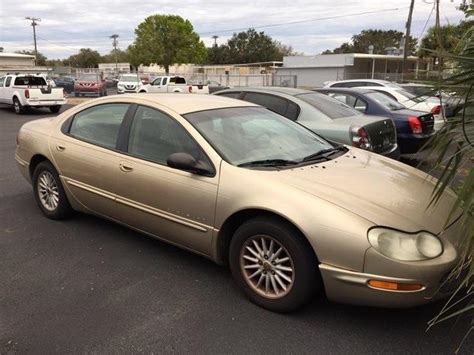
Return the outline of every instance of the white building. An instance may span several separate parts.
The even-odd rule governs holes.
[[[13,73],[45,73],[51,70],[46,67],[35,66],[35,56],[31,55],[12,53],[6,53],[0,52],[0,74]]]
[[[277,69],[277,75],[297,75],[297,87],[318,87],[322,86],[324,82],[348,79],[360,79],[365,78],[390,80],[397,81],[400,79],[403,57],[398,55],[388,55],[357,53],[349,53],[347,54],[332,54],[308,56],[292,56],[284,57],[282,67]],[[417,57],[411,56],[407,58],[405,69],[405,76],[415,78],[421,73],[427,71],[428,64],[424,61]]]

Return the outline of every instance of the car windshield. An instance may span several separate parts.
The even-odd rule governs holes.
[[[325,95],[314,93],[310,93],[306,94],[302,94],[295,96],[298,98],[306,102],[320,111],[330,118],[335,119],[353,116],[360,115],[362,114],[358,111],[337,100],[332,98]]]
[[[396,101],[385,95],[378,92],[370,92],[366,94],[366,96],[374,100],[383,106],[392,111],[395,110],[399,110],[405,108],[405,107]]]
[[[122,75],[120,79],[121,81],[125,81],[130,82],[140,81],[139,77],[136,75]]]
[[[240,107],[236,108],[227,108],[203,111],[188,114],[184,117],[200,132],[225,160],[234,165],[239,166],[252,165],[252,163],[273,162],[272,166],[297,164],[302,162],[310,156],[322,151],[334,149],[334,146],[320,137],[296,123],[261,107]]]
[[[86,81],[99,81],[99,78],[97,74],[80,74],[79,76],[79,80]]]

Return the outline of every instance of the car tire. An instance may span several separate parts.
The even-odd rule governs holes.
[[[52,113],[58,113],[60,111],[61,107],[60,105],[56,105],[54,106],[50,106],[49,108]]]
[[[25,112],[25,108],[24,107],[16,96],[15,98],[14,96],[13,101],[13,108],[15,113],[19,115],[24,113]]]
[[[317,290],[322,290],[322,281],[318,269],[317,260],[309,244],[299,232],[290,224],[275,218],[259,217],[246,222],[239,227],[234,234],[231,241],[229,255],[229,262],[232,275],[234,280],[252,302],[266,309],[277,312],[290,312],[302,307],[310,301]]]
[[[42,213],[48,218],[56,220],[65,219],[73,214],[73,210],[68,200],[60,179],[59,174],[51,163],[47,161],[43,161],[37,165],[34,171],[32,180],[35,199]]]

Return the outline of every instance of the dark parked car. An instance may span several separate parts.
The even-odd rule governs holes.
[[[391,118],[395,123],[397,130],[398,143],[402,154],[416,153],[435,133],[434,128],[434,118],[433,114],[409,109],[396,101],[381,93],[370,89],[356,88],[324,88],[313,90],[315,91],[326,94],[348,105],[365,114],[376,115]]]
[[[382,155],[397,159],[399,158],[399,151],[396,136],[396,129],[392,120],[384,118],[365,115],[338,101],[321,94],[306,90],[282,87],[269,87],[253,88],[237,88],[218,91],[215,95],[235,98],[254,103],[262,106],[300,124],[331,141],[340,143],[375,152]]]
[[[63,77],[61,77],[53,79],[56,86],[57,87],[62,87],[66,93],[72,93],[74,90],[74,86],[75,78],[67,76]]]

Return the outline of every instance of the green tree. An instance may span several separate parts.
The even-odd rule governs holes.
[[[421,57],[431,57],[433,61],[439,64],[441,72],[444,68],[445,64],[445,56],[433,56],[433,51],[442,51],[453,54],[459,54],[462,49],[463,38],[465,33],[473,26],[474,22],[473,20],[467,20],[455,25],[448,24],[437,28],[434,26],[428,29],[426,35],[422,38],[418,55]]]
[[[82,68],[96,68],[101,59],[100,53],[96,51],[89,48],[81,48],[78,54],[73,55],[69,57],[66,61],[69,65]]]
[[[117,49],[117,53],[115,55],[115,51],[113,50],[109,53],[105,55],[101,56],[100,62],[103,63],[115,63],[116,59],[117,55],[117,62],[120,63],[124,63],[129,62],[129,55],[128,50],[124,51],[119,49]]]
[[[153,64],[157,64],[163,66],[168,74],[170,65],[186,63],[200,63],[206,58],[206,49],[198,34],[194,30],[191,22],[175,15],[153,15],[146,18],[135,30],[136,38],[133,44],[129,47],[130,61],[133,66],[140,64],[148,65]]]
[[[41,53],[39,51],[36,58],[36,65],[39,66],[45,66],[47,61],[47,57]],[[34,51],[26,50],[22,50],[14,52],[20,54],[33,55],[33,56],[35,55]]]
[[[446,125],[435,135],[426,149],[428,154],[425,160],[429,162],[434,157],[433,171],[440,170],[440,176],[434,190],[431,204],[436,204],[447,189],[452,186],[457,192],[457,200],[451,208],[451,212],[445,223],[446,229],[451,218],[461,208],[462,214],[458,222],[459,228],[458,235],[462,238],[456,247],[460,250],[460,260],[449,276],[452,282],[457,279],[462,282],[436,317],[429,322],[429,328],[440,323],[465,315],[471,317],[471,324],[456,353],[470,334],[474,333],[474,315],[472,311],[474,307],[474,261],[472,263],[474,247],[474,82],[473,78],[474,68],[474,28],[472,19],[462,24],[462,29],[459,33],[459,38],[450,38],[458,42],[453,45],[447,41],[441,28],[435,29],[433,34],[428,32],[427,37],[434,37],[433,49],[425,49],[426,53],[445,61],[450,61],[451,76],[439,80],[436,87],[447,92],[454,92],[464,99],[462,113],[448,121]],[[467,16],[474,16],[474,5],[463,9]],[[467,264],[467,273],[463,275],[462,271]],[[447,32],[450,36],[453,29],[449,28]],[[459,181],[458,177],[463,175],[465,177]]]
[[[228,40],[227,44],[228,58],[231,63],[246,63],[270,61],[278,61],[282,60],[284,53],[289,47],[283,48],[281,44],[275,41],[263,32],[258,32],[251,28],[246,31],[247,32],[234,33],[231,39]]]
[[[390,47],[394,47],[399,48],[401,40],[405,33],[395,30],[387,30],[369,29],[361,31],[359,34],[352,35],[351,42],[345,42],[340,46],[331,51],[325,51],[324,54],[353,53],[367,53],[369,45],[374,45],[374,54],[385,54],[385,48]],[[412,54],[416,52],[417,40],[410,35],[408,46],[408,54]]]

